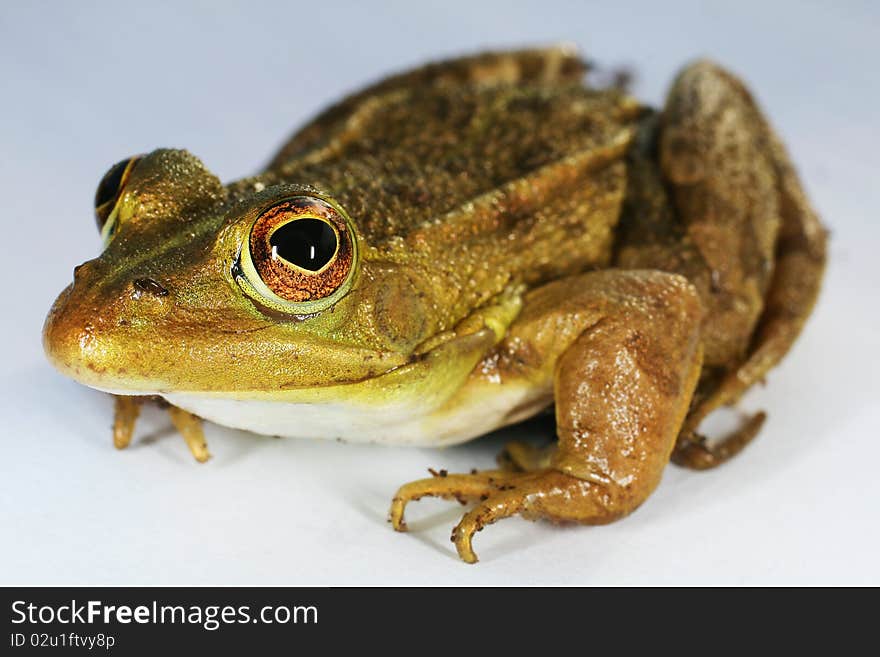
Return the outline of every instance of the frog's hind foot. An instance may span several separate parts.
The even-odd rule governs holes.
[[[140,407],[145,403],[153,401],[166,408],[177,431],[181,434],[195,459],[201,463],[205,462],[210,458],[205,439],[201,419],[179,408],[167,404],[163,399],[159,398],[136,396],[123,396],[115,395],[115,414],[113,428],[113,436],[114,446],[118,449],[124,449],[131,443],[136,423],[140,413]]]
[[[716,467],[726,462],[741,452],[759,433],[766,419],[766,413],[758,412],[750,417],[737,429],[720,440],[708,443],[706,437],[695,432],[682,433],[670,458],[675,464],[697,470],[704,470]]]

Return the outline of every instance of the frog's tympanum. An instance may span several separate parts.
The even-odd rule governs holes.
[[[438,63],[391,77],[332,106],[294,136],[261,174],[225,185],[188,151],[162,149],[120,161],[101,180],[94,203],[104,251],[78,268],[48,314],[43,338],[50,362],[79,382],[116,395],[115,445],[129,444],[141,401],[161,398],[197,460],[208,458],[199,418],[263,434],[421,446],[458,444],[553,407],[558,441],[543,449],[517,442],[506,447],[495,470],[439,475],[402,486],[392,500],[391,521],[401,531],[407,502],[434,495],[474,504],[452,533],[460,558],[473,563],[472,535],[488,524],[512,515],[589,524],[608,523],[636,509],[657,486],[668,460],[695,469],[713,468],[739,452],[758,432],[765,415],[757,413],[730,435],[707,440],[697,430],[711,410],[733,403],[787,353],[815,303],[825,263],[826,234],[809,204],[785,150],[740,80],[708,61],[694,62],[677,75],[662,110],[651,110],[617,88],[592,88],[584,83],[585,63],[566,48],[485,54]]]

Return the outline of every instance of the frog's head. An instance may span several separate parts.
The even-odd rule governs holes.
[[[145,156],[126,160],[111,168],[98,187],[94,206],[105,245],[100,256],[75,268],[73,283],[58,296],[44,326],[44,349],[56,367],[84,384],[119,393],[212,392],[261,397],[370,378],[408,362],[417,344],[429,337],[433,328],[419,283],[404,266],[371,261],[355,222],[332,197],[310,188],[252,182],[227,188],[194,157],[184,151],[159,150]]]

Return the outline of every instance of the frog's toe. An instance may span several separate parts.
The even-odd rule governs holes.
[[[490,496],[476,507],[464,515],[459,523],[452,531],[451,540],[455,545],[460,558],[467,563],[476,563],[478,558],[472,547],[473,534],[480,531],[486,526],[506,517],[519,513],[523,508],[525,499],[521,491],[513,487],[509,490],[501,491]]]
[[[475,471],[469,474],[447,474],[445,470],[441,470],[432,477],[408,483],[399,488],[392,501],[390,512],[390,518],[393,528],[397,531],[406,531],[406,523],[404,517],[405,508],[408,503],[426,497],[436,497],[456,500],[463,504],[485,498],[505,485],[516,473],[501,470]]]
[[[581,489],[591,484],[551,469],[546,469],[538,472],[522,473],[511,478],[495,492],[484,499],[474,508],[464,515],[453,531],[451,538],[461,559],[467,563],[476,563],[478,558],[472,546],[473,536],[486,526],[505,518],[518,514],[532,520],[542,518],[558,522],[583,521],[577,502],[571,503],[580,497]]]
[[[513,472],[500,470],[454,475],[440,474],[433,478],[409,483],[400,488],[393,501],[391,509],[391,521],[396,530],[405,531],[404,513],[406,503],[427,496],[455,499],[463,503],[476,500],[477,505],[463,517],[452,533],[452,540],[460,557],[467,563],[475,563],[478,558],[472,547],[473,535],[484,527],[501,519],[518,514],[530,519],[542,518],[560,522],[571,521],[593,523],[611,520],[605,509],[599,509],[590,498],[589,491],[596,485],[550,468],[529,472]]]

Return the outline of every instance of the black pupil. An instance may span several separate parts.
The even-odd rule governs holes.
[[[129,160],[126,159],[114,165],[105,175],[100,182],[95,197],[95,207],[97,208],[114,199],[118,191],[124,173]]]
[[[273,248],[273,254],[303,269],[311,271],[318,271],[330,261],[337,249],[337,239],[335,231],[327,222],[317,219],[306,218],[292,221],[275,230],[270,237],[270,244]]]

